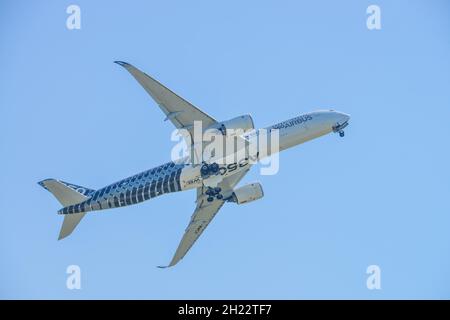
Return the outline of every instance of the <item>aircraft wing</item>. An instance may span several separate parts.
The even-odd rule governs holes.
[[[141,85],[155,101],[166,116],[165,120],[169,120],[179,129],[186,129],[191,133],[191,137],[193,137],[193,129],[194,121],[202,121],[202,125],[204,129],[218,122],[210,116],[194,106],[190,103],[170,90],[160,83],[135,67],[128,63],[120,61],[114,61],[118,64],[125,68]]]
[[[194,212],[177,249],[170,263],[167,267],[175,266],[186,254],[203,232],[225,202],[224,200],[215,200],[211,202],[206,201],[207,195],[203,192],[207,189],[204,187],[197,189],[197,206]],[[222,189],[222,193],[225,199],[232,195],[233,189],[236,185],[245,175],[249,169],[224,179],[219,185]],[[164,266],[159,268],[165,268]]]

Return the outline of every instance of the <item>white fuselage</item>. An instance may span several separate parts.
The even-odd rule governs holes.
[[[345,123],[349,120],[349,116],[345,114],[330,110],[331,111],[318,111],[306,114],[280,123],[270,127],[268,129],[279,128],[280,146],[279,151],[281,151],[332,132],[336,125],[341,125]]]
[[[171,162],[124,179],[93,192],[86,201],[73,205],[67,206],[59,210],[59,214],[72,214],[125,206],[135,204],[167,193],[183,191],[204,186],[215,187],[225,178],[246,170],[254,163],[270,155],[334,131],[338,131],[348,123],[349,116],[345,114],[329,110],[331,111],[318,111],[302,115],[266,128],[251,131],[237,137],[246,146],[235,152],[225,154],[229,156],[213,160],[219,165],[219,172],[208,177],[202,176],[201,171],[202,163],[198,164]],[[273,144],[272,133],[278,133],[278,144]]]
[[[205,180],[216,179],[212,184],[213,185],[221,181],[222,179],[248,169],[251,163],[277,152],[282,151],[297,145],[324,135],[333,132],[336,126],[346,124],[349,119],[348,115],[331,110],[325,111],[318,111],[305,114],[279,123],[259,130],[255,130],[245,134],[240,137],[256,146],[256,152],[253,153],[256,156],[252,158],[252,153],[240,155],[230,154],[226,157],[216,162],[220,164],[219,178],[214,177]],[[200,171],[200,164],[186,166],[182,171],[180,181],[182,190],[201,187],[204,184],[208,184],[202,177]],[[278,130],[278,146],[274,146],[269,134],[274,130]],[[261,138],[265,132],[266,143],[261,146]]]

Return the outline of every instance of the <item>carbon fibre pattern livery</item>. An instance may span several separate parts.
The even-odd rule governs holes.
[[[170,162],[160,166],[140,173],[117,182],[95,191],[90,190],[89,194],[90,198],[83,202],[62,208],[57,212],[60,214],[74,214],[84,212],[120,207],[138,203],[158,196],[164,194],[174,192],[181,191],[180,176],[185,164],[178,164]],[[78,186],[72,185],[68,185],[77,188]]]

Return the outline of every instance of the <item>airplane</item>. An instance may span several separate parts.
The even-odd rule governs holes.
[[[60,240],[70,235],[87,212],[113,208],[117,208],[135,204],[169,193],[196,189],[196,207],[178,247],[170,263],[160,268],[173,267],[184,257],[223,205],[227,202],[242,204],[261,199],[264,195],[261,184],[257,182],[248,184],[237,188],[236,186],[251,168],[252,162],[246,158],[237,163],[218,165],[219,161],[201,161],[194,162],[172,161],[121,180],[96,190],[55,179],[44,179],[37,183],[53,194],[63,207],[57,212],[65,217],[57,240]],[[225,136],[234,129],[242,129],[243,134],[235,137],[247,142],[257,135],[251,115],[244,115],[225,121],[219,122],[170,90],[154,79],[130,64],[122,61],[114,62],[125,68],[151,96],[166,116],[166,120],[170,120],[177,129],[187,131],[187,139],[194,137],[194,123],[199,121],[203,128],[216,128]],[[269,131],[278,130],[278,152],[330,133],[338,133],[342,138],[344,134],[343,129],[349,124],[350,115],[332,110],[320,110],[301,115],[265,128]]]

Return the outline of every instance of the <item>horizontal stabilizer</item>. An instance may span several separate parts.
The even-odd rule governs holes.
[[[92,195],[95,191],[95,190],[62,181],[57,180],[53,179],[46,179],[37,183],[52,193],[55,197],[64,207],[76,204],[84,201]],[[76,227],[84,216],[85,214],[84,212],[76,214],[65,215],[58,239],[59,240],[64,238],[71,234]]]
[[[52,179],[47,179],[37,183],[50,192],[51,192],[64,207],[79,203],[84,201],[91,195],[95,192],[95,190],[72,184],[63,181]]]

